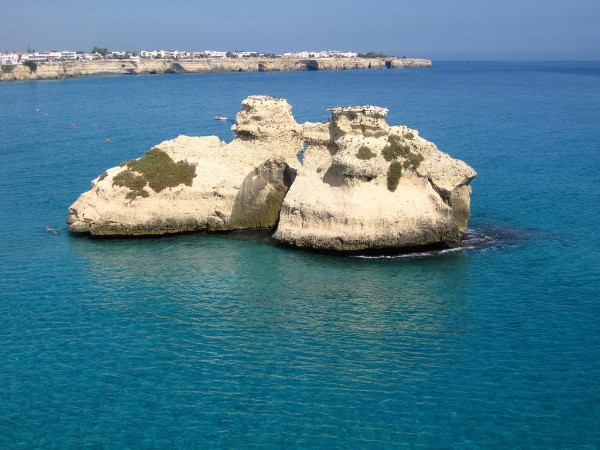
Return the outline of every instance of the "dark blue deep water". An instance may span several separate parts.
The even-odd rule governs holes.
[[[112,77],[0,84],[0,447],[143,448],[270,447],[385,448],[390,446],[476,448],[598,448],[600,433],[600,63],[439,63],[429,69],[367,71],[212,74]],[[479,171],[473,185],[471,233],[487,242],[474,248],[444,254],[374,259],[325,256],[275,246],[265,235],[190,235],[156,239],[97,240],[69,235],[64,221],[68,207],[103,169],[138,156],[157,143],[181,134],[231,137],[230,124],[213,121],[216,113],[234,117],[242,99],[253,93],[287,97],[299,122],[329,119],[325,107],[369,103],[389,107],[389,123],[405,123]],[[62,230],[58,236],[44,231],[46,224]]]

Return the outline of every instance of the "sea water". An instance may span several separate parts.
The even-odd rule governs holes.
[[[156,447],[171,448],[295,447],[378,448],[402,445],[413,447],[550,447],[597,448],[600,438],[600,63],[436,62],[426,69],[322,72],[198,74],[83,78],[57,81],[0,83],[0,292],[0,448]],[[328,120],[327,107],[354,104],[374,104],[389,108],[389,124],[407,124],[447,152],[475,167],[470,228],[473,245],[457,251],[390,258],[356,258],[320,255],[276,245],[264,234],[188,235],[164,238],[100,240],[70,235],[64,222],[70,204],[107,168],[143,154],[154,145],[178,135],[211,135],[231,140],[230,124],[213,120],[218,113],[234,119],[243,98],[256,93],[288,98],[298,122]],[[46,225],[59,230],[60,234],[45,231]]]

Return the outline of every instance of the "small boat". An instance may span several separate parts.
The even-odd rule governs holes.
[[[222,121],[226,121],[227,119],[227,117],[223,115],[218,115],[214,117],[217,120]]]

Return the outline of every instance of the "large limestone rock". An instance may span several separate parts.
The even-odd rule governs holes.
[[[67,220],[72,232],[85,232],[95,235],[137,235],[162,234],[200,230],[228,230],[272,227],[276,222],[281,204],[299,165],[297,155],[302,149],[301,127],[295,123],[288,101],[262,96],[254,96],[245,100],[233,128],[237,136],[231,143],[227,144],[216,137],[192,137],[182,136],[162,143],[142,158],[110,169],[92,181],[92,189],[84,193],[70,208],[71,214]],[[185,175],[194,172],[191,178],[181,177],[180,171]]]
[[[471,192],[469,184],[476,172],[462,161],[457,160],[438,150],[435,145],[419,137],[417,132],[404,126],[389,126],[386,122],[387,109],[370,106],[332,108],[333,121],[323,124],[305,124],[303,133],[308,144],[304,157],[304,163],[284,201],[277,230],[273,236],[276,240],[296,246],[325,250],[344,251],[410,247],[459,241],[466,228],[470,213],[469,197]]]
[[[476,172],[464,162],[452,158],[405,126],[391,126],[386,123],[387,109],[373,106],[357,106],[331,109],[333,120],[323,123],[296,124],[287,100],[255,95],[246,99],[232,129],[237,135],[229,145],[214,137],[180,137],[162,143],[140,158],[110,169],[92,182],[92,189],[84,194],[70,207],[71,213],[67,220],[73,232],[86,232],[95,235],[129,235],[162,234],[186,231],[212,231],[277,227],[273,237],[282,243],[328,251],[357,251],[421,246],[459,241],[470,217],[470,183]],[[304,147],[303,164],[296,159]]]

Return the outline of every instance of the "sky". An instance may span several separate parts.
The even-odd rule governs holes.
[[[89,51],[95,46],[116,50],[164,49],[169,50],[238,50],[272,52],[333,49],[362,52],[375,51],[397,56],[418,57],[440,60],[600,60],[600,0],[312,0],[169,0],[0,0],[0,51],[26,51],[28,47],[38,51],[61,50]]]

